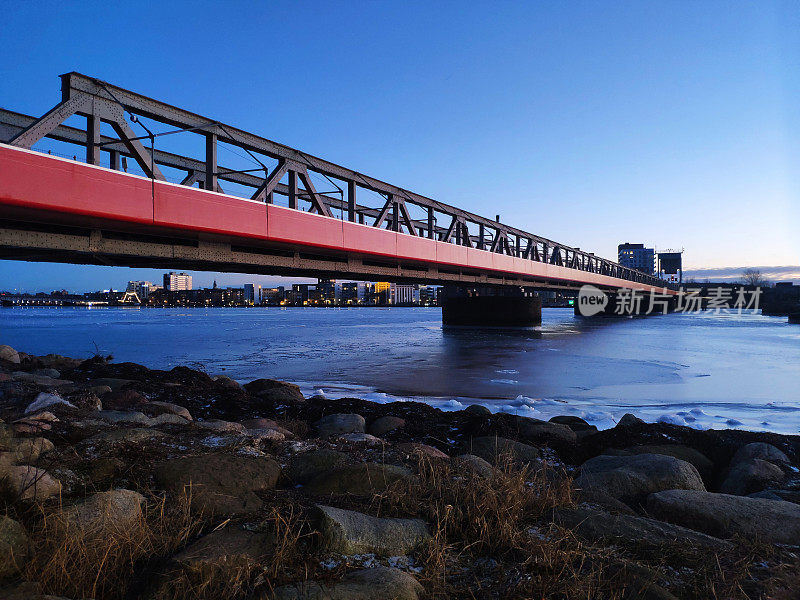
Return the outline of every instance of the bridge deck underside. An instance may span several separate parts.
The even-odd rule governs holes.
[[[24,260],[310,276],[355,279],[407,280],[434,283],[473,283],[568,288],[588,283],[610,289],[626,287],[650,291],[651,285],[420,237],[200,189],[158,181],[0,144],[0,258]]]

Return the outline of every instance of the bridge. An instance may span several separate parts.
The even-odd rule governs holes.
[[[444,203],[237,128],[73,71],[61,76],[62,101],[40,118],[0,108],[0,259],[240,272],[244,273],[433,283],[447,286],[444,321],[531,324],[538,318],[533,289],[574,289],[588,283],[607,291],[628,288],[646,293],[677,294],[674,285],[587,252]],[[237,164],[221,164],[220,149],[228,153]],[[193,139],[181,144],[172,143],[177,137]]]

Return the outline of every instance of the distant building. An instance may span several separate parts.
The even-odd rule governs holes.
[[[371,287],[369,283],[365,282],[345,282],[341,284],[341,303],[345,305],[355,305],[366,304],[368,303]]]
[[[404,285],[398,284],[391,287],[391,294],[390,303],[396,305],[416,305],[420,304],[420,285]]]
[[[652,248],[647,248],[642,244],[637,244],[626,243],[618,245],[618,260],[619,264],[625,267],[637,270],[650,275],[655,274],[655,250]]]
[[[145,281],[129,281],[125,292],[134,293],[141,301],[145,301],[149,297],[150,293],[154,291],[157,286],[154,286],[151,282]]]
[[[272,288],[259,288],[260,298],[260,304],[273,305],[279,304],[286,299],[285,290],[283,286]]]
[[[244,301],[246,304],[257,305],[261,304],[261,287],[262,286],[250,283],[244,285],[243,291],[244,297]]]
[[[192,276],[184,273],[171,272],[163,275],[164,289],[171,292],[190,290],[192,289]]]
[[[392,296],[392,290],[395,284],[387,282],[378,282],[373,286],[372,301],[371,303],[381,305],[386,305],[391,304]]]
[[[440,288],[436,286],[423,286],[420,290],[420,303],[424,306],[434,306],[438,304],[438,292]]]

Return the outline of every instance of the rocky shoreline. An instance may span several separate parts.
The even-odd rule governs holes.
[[[182,366],[165,372],[95,356],[85,361],[56,355],[34,356],[0,345],[0,598],[141,599],[153,600],[187,598],[298,599],[542,598],[563,599],[797,599],[800,595],[800,437],[732,430],[702,431],[664,423],[648,424],[628,414],[612,429],[600,431],[578,418],[564,416],[545,421],[489,411],[479,405],[448,413],[414,401],[380,404],[358,399],[305,398],[294,384],[264,379],[243,384]]]

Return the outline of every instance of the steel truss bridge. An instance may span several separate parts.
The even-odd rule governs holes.
[[[589,253],[449,205],[237,128],[73,71],[61,76],[62,101],[40,118],[0,108],[0,258],[8,259],[341,278],[414,281],[442,284],[564,289],[589,284],[608,290],[624,288],[675,294],[675,288],[664,281]],[[198,155],[163,150],[167,137],[181,133],[194,137]],[[233,149],[250,163],[250,169],[220,164],[218,149]],[[54,142],[81,147],[72,159],[48,153],[42,145]],[[335,190],[319,192],[313,181],[323,182]]]

